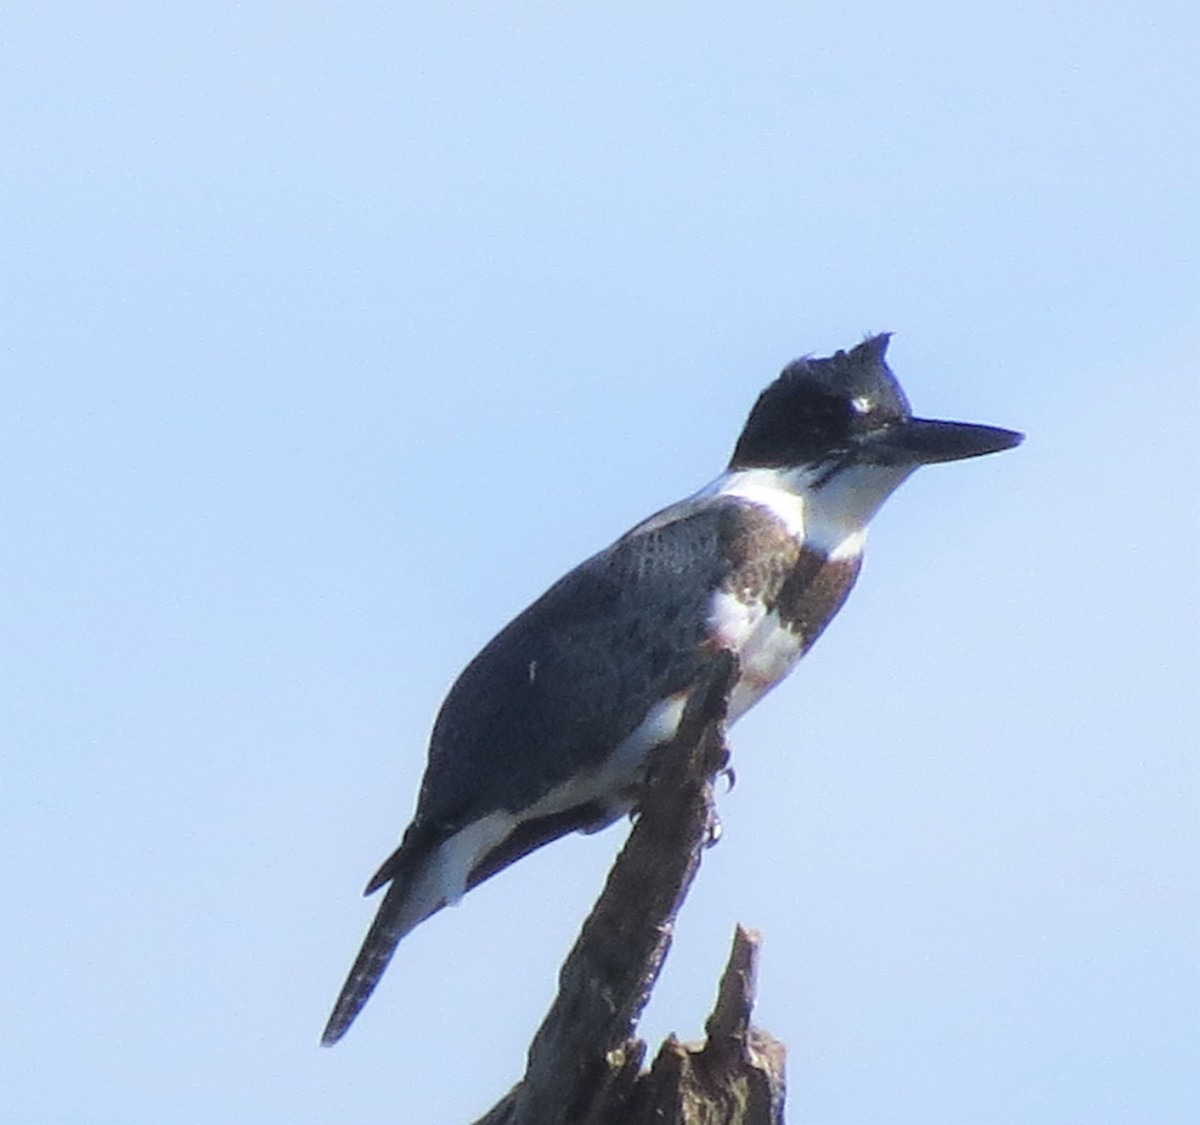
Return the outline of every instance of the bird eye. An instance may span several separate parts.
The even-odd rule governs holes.
[[[850,400],[853,410],[860,415],[865,415],[869,413],[872,407],[872,403],[870,397],[863,395],[854,397]]]

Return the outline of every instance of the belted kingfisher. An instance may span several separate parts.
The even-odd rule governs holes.
[[[739,677],[729,701],[728,721],[735,720],[789,673],[842,606],[858,575],[868,522],[892,491],[921,465],[973,457],[1012,448],[1023,435],[996,427],[916,418],[884,358],[889,338],[883,333],[827,358],[796,360],[762,392],[748,417],[725,472],[703,490],[653,515],[563,577],[488,643],[455,681],[436,718],[415,814],[400,845],[370,880],[365,893],[388,887],[321,1039],[330,1046],[342,1037],[375,988],[401,938],[421,922],[524,855],[569,832],[595,832],[636,809],[650,752],[673,736],[692,688],[715,653],[731,649],[739,659]]]

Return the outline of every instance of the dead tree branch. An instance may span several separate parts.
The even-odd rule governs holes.
[[[723,729],[729,693],[736,678],[736,661],[727,653],[717,660],[690,700],[674,739],[654,754],[637,820],[599,898],[561,970],[559,992],[531,1045],[524,1079],[476,1125],[636,1125],[650,1122],[683,1125],[775,1125],[782,1122],[784,1048],[750,1025],[758,937],[739,928],[702,1048],[687,1048],[671,1037],[661,1049],[650,1072],[641,1071],[647,1047],[633,1033],[669,950],[675,919],[698,868],[702,852],[718,830],[713,801],[713,780],[729,760]]]

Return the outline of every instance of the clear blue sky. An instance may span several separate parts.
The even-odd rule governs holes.
[[[752,398],[786,360],[893,329],[892,360],[919,412],[1026,429],[1020,451],[919,473],[878,517],[858,591],[802,669],[734,731],[738,787],[720,799],[726,837],[707,856],[644,1032],[699,1034],[736,920],[765,932],[760,1022],[791,1046],[790,1121],[807,1125],[1132,1122],[1165,1125],[1200,1120],[1198,630],[1198,10],[1191,2],[644,4],[33,4],[3,16],[3,406],[0,416],[5,1042],[0,1117],[22,1125],[466,1122],[514,1081],[567,949],[624,833],[569,839],[527,860],[412,934],[358,1025],[335,1051],[318,1049],[317,1035],[373,909],[357,892],[407,822],[441,694],[481,643],[571,564],[720,470]]]

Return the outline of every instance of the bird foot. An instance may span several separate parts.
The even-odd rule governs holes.
[[[704,846],[706,848],[710,848],[716,845],[723,833],[723,826],[715,808],[710,810],[709,818]]]

